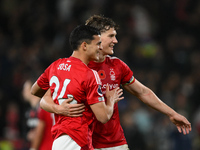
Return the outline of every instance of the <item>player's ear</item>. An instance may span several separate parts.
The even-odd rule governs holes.
[[[87,43],[86,42],[82,42],[81,46],[83,50],[86,50],[87,48]]]

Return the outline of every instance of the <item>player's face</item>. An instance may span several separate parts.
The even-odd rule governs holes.
[[[108,31],[101,33],[101,37],[103,49],[100,53],[100,55],[112,55],[114,53],[113,49],[115,44],[119,43],[118,42],[116,38],[117,33],[115,29],[114,28],[110,28]]]
[[[99,54],[103,47],[102,48],[101,40],[101,36],[99,35],[94,35],[94,40],[92,40],[90,44],[88,44],[87,48],[87,52],[90,60],[94,61],[98,61],[99,59]]]

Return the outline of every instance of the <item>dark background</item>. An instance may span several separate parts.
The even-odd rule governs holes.
[[[200,87],[200,0],[87,0],[0,0],[0,141],[0,147],[8,141],[14,143],[17,150],[21,150],[25,149],[26,141],[24,127],[24,113],[29,104],[23,100],[22,94],[22,90],[24,82],[29,79],[35,81],[48,65],[55,60],[61,57],[69,57],[71,53],[68,41],[69,34],[74,27],[82,23],[93,14],[102,14],[113,19],[121,27],[118,31],[117,38],[119,42],[115,47],[115,55],[127,63],[129,67],[133,70],[135,78],[151,89],[167,104],[178,112],[187,117],[192,124],[193,130],[189,135],[185,136],[179,134],[176,128],[169,120],[166,116],[146,106],[133,96],[125,92],[125,99],[119,103],[121,123],[123,127],[130,149],[139,150],[200,150],[200,109],[199,105]]]

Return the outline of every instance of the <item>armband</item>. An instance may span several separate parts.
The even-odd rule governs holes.
[[[132,84],[135,80],[134,76],[133,75],[130,80],[126,83],[124,84],[127,85]]]

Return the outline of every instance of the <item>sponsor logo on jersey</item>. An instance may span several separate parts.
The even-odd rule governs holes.
[[[115,87],[119,87],[120,86],[116,83],[117,84],[109,84],[109,89],[111,90],[117,88]],[[102,91],[104,95],[106,92],[106,88],[107,84],[103,84],[102,87]]]

